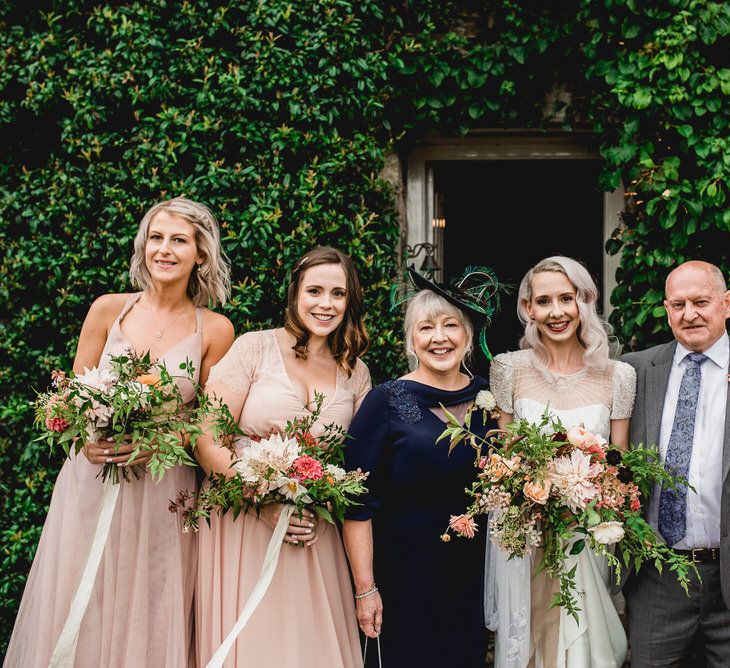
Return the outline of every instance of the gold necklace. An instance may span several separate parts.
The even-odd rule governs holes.
[[[155,338],[159,340],[163,338],[165,330],[179,318],[187,309],[187,305],[185,305],[181,311],[169,322],[163,327],[156,330],[154,334]]]

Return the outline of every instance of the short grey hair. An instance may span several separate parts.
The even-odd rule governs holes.
[[[431,290],[425,289],[420,291],[409,300],[404,319],[404,342],[407,355],[411,366],[417,362],[413,341],[413,335],[416,323],[425,318],[435,318],[442,315],[454,317],[463,325],[467,333],[467,342],[463,363],[468,360],[473,350],[474,328],[470,319],[462,310]]]
[[[195,241],[199,253],[203,258],[203,262],[194,268],[190,276],[186,292],[195,305],[203,307],[221,305],[225,304],[230,294],[230,269],[228,260],[221,247],[218,221],[208,207],[198,202],[181,197],[177,197],[156,204],[147,211],[141,221],[134,242],[134,252],[131,259],[129,273],[132,284],[141,290],[147,289],[152,279],[145,263],[145,249],[149,227],[155,215],[162,211],[179,216],[194,227]]]

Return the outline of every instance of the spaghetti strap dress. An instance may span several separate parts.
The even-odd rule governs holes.
[[[195,468],[181,465],[169,470],[157,485],[148,474],[121,482],[111,526],[87,608],[80,627],[75,663],[78,668],[179,668],[194,665],[193,601],[197,556],[195,534],[182,532],[179,518],[167,509],[181,489],[195,489]],[[38,548],[30,571],[4,663],[4,668],[46,668],[65,622],[80,579],[98,519],[103,487],[99,476],[100,466],[90,463],[81,452],[66,459],[57,479]],[[202,308],[196,309],[196,331],[172,347],[159,359],[174,376],[180,364],[188,360],[195,366],[196,383],[202,356]],[[98,366],[108,367],[108,354],[118,355],[131,347],[119,324],[141,296],[138,292],[130,298],[110,329]],[[187,403],[195,400],[193,384],[183,378],[179,386]]]

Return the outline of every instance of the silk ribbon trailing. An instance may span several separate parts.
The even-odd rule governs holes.
[[[73,668],[74,664],[80,628],[93,588],[100,563],[111,526],[113,515],[120,489],[120,484],[113,484],[110,476],[104,484],[101,506],[94,534],[79,584],[70,607],[68,615],[50,660],[48,668]]]
[[[222,668],[227,656],[241,631],[245,626],[266,592],[271,582],[277,565],[285,534],[289,524],[289,520],[295,508],[293,505],[287,504],[282,511],[269,543],[260,572],[259,578],[250,595],[233,628],[207,664],[205,668]]]

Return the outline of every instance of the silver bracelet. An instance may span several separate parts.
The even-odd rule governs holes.
[[[355,600],[359,600],[366,597],[371,595],[377,592],[378,590],[377,586],[374,583],[371,588],[368,590],[360,594],[355,594],[354,596]]]

